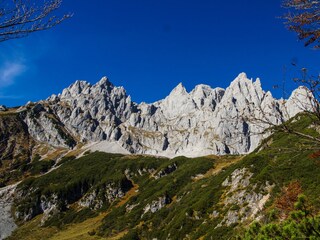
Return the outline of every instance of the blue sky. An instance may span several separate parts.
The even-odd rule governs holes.
[[[51,30],[32,34],[27,38],[0,43],[0,104],[11,106],[25,104],[28,100],[35,101],[46,98],[53,93],[58,93],[78,79],[94,83],[104,76],[108,76],[115,85],[122,85],[136,102],[151,102],[164,98],[181,81],[188,90],[201,83],[216,87],[226,87],[241,72],[246,72],[249,78],[260,77],[264,90],[271,90],[276,97],[282,97],[281,89],[273,89],[272,86],[281,83],[283,78],[283,67],[287,66],[286,89],[288,93],[296,87],[290,79],[299,73],[290,64],[294,58],[299,67],[307,67],[317,75],[319,71],[320,52],[304,47],[302,42],[298,41],[295,34],[286,30],[282,19],[278,18],[286,11],[280,7],[282,1],[232,0],[227,1],[217,0],[159,0],[106,0],[80,1],[64,0],[61,12],[74,12],[74,17]]]

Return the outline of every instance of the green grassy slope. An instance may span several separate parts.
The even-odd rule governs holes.
[[[38,212],[38,217],[21,225],[9,239],[151,239],[228,239],[240,233],[247,225],[258,217],[263,220],[270,210],[276,207],[275,202],[283,193],[283,188],[294,181],[298,181],[301,186],[302,191],[316,208],[320,208],[320,159],[309,156],[317,150],[318,146],[296,136],[282,133],[276,133],[266,139],[256,151],[246,156],[229,156],[217,157],[211,156],[191,159],[183,157],[171,159],[142,156],[128,156],[95,152],[81,158],[66,161],[57,169],[43,176],[30,178],[19,185],[20,191],[26,194],[15,202],[15,208],[22,212],[26,212],[43,197],[58,196],[61,212],[54,215],[43,226],[39,226],[42,213]],[[104,192],[109,183],[124,190],[124,196],[108,202],[101,194],[96,196],[103,201],[103,206],[98,209],[91,209],[79,206],[79,200],[92,191]],[[307,133],[317,135],[316,131],[309,127],[311,122],[309,118],[302,116],[298,116],[291,124]],[[251,204],[248,200],[256,197],[261,199],[257,201],[263,207],[256,213],[245,217],[245,213],[250,211]],[[243,171],[243,175],[237,175],[241,184],[231,192],[233,186],[227,186],[222,182],[236,180],[232,178],[237,169]],[[237,214],[238,220],[226,225],[225,217],[233,213]],[[154,208],[154,212],[146,210],[148,206],[157,205],[161,199],[165,199],[161,209]],[[159,178],[161,171],[168,174]],[[177,167],[173,172],[168,171],[173,166]],[[236,196],[241,196],[243,192],[243,201]],[[41,232],[51,233],[41,236]],[[271,186],[270,191],[265,186]]]

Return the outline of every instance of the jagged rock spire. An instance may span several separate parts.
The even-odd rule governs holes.
[[[77,81],[64,90],[58,96],[54,95],[47,99],[46,105],[39,101],[41,107],[40,116],[37,120],[37,124],[31,119],[32,115],[27,113],[25,121],[28,125],[30,134],[42,136],[49,143],[55,145],[63,144],[65,136],[69,136],[81,142],[93,142],[105,140],[116,143],[120,146],[133,153],[140,153],[170,156],[182,155],[195,156],[211,154],[244,153],[252,151],[257,147],[263,136],[252,134],[263,129],[263,127],[247,121],[248,116],[260,118],[268,116],[268,120],[275,124],[280,123],[302,110],[293,100],[297,98],[300,103],[305,100],[305,89],[300,88],[295,91],[288,101],[280,101],[273,98],[271,93],[263,91],[260,80],[253,81],[244,73],[240,73],[231,83],[227,89],[217,88],[213,89],[209,86],[201,84],[196,86],[192,91],[188,92],[180,82],[165,99],[152,104],[143,103],[139,104],[133,102],[123,87],[115,87],[106,76],[93,85],[85,81]],[[59,127],[59,132],[48,116],[54,118]],[[263,115],[261,109],[268,114]],[[37,126],[41,126],[41,134],[39,128]]]

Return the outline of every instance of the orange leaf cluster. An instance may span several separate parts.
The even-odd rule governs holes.
[[[298,195],[302,193],[302,189],[300,183],[297,181],[292,181],[287,187],[283,188],[282,193],[282,195],[277,199],[275,203],[276,207],[280,210],[284,219],[288,217],[289,213],[294,210],[294,205],[298,198]]]
[[[320,157],[320,151],[316,151],[318,152],[315,152],[309,155],[309,158],[314,159],[316,159]]]

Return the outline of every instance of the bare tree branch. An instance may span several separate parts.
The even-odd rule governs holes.
[[[60,8],[63,0],[50,0],[39,3],[41,1],[31,0],[2,0],[0,3],[0,42],[12,39],[18,38],[25,37],[29,34],[34,32],[48,29],[53,27],[65,20],[73,16],[71,14],[66,14],[59,17],[53,14]]]
[[[305,117],[308,117],[311,123],[311,127],[319,131],[318,127],[320,126],[320,101],[319,103],[320,95],[320,77],[311,75],[309,74],[307,69],[303,68],[301,70],[301,77],[295,78],[294,81],[300,85],[299,90],[287,100],[279,100],[273,104],[277,106],[269,106],[274,109],[281,109],[281,111],[276,111],[264,108],[260,105],[251,105],[254,110],[251,114],[247,115],[245,120],[256,125],[261,130],[260,134],[263,134],[267,132],[283,132],[289,134],[295,135],[319,146],[320,146],[320,137],[311,133],[305,132],[304,129],[299,129],[294,126],[291,121],[287,121],[298,112],[303,112]],[[276,122],[273,120],[279,118],[279,113],[282,112],[281,114],[280,122]],[[292,113],[292,107],[296,108],[296,112]],[[287,105],[290,100],[291,106]]]

